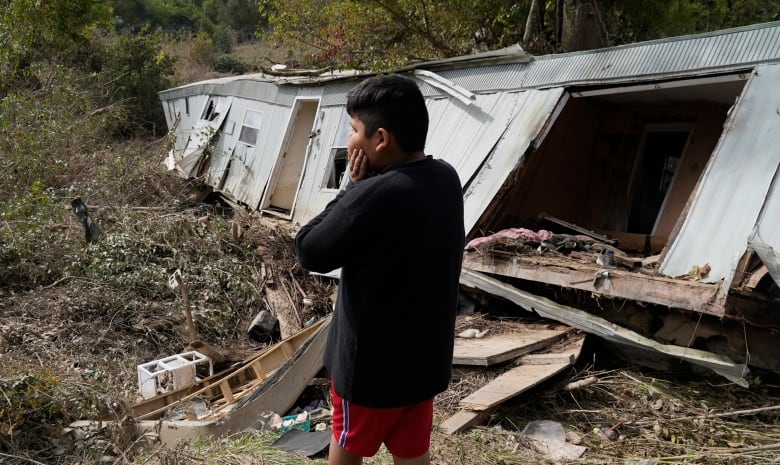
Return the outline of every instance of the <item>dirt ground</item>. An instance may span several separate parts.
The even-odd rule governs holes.
[[[233,210],[195,184],[158,172],[143,182],[156,186],[155,196],[96,195],[86,201],[103,234],[98,242],[88,243],[66,195],[52,196],[58,207],[37,229],[23,232],[21,222],[4,225],[17,232],[18,255],[4,255],[0,306],[0,463],[31,464],[155,463],[166,465],[190,463],[222,464],[307,463],[311,461],[272,450],[272,434],[253,432],[165,448],[136,436],[127,407],[138,399],[137,365],[182,351],[188,344],[182,297],[168,282],[177,269],[186,284],[195,322],[201,340],[239,355],[264,347],[248,337],[248,325],[258,312],[269,307],[267,288],[281,290],[294,305],[297,324],[328,314],[337,282],[308,274],[297,265],[292,250],[292,230],[244,210]],[[589,338],[577,363],[574,367],[496,408],[483,425],[452,437],[435,428],[432,443],[433,463],[440,465],[557,463],[521,434],[526,424],[537,419],[558,423],[587,449],[574,463],[633,463],[766,464],[780,461],[780,380],[766,373],[753,373],[751,388],[742,388],[710,373],[694,372],[683,366],[676,372],[658,372],[620,359],[598,340]],[[456,368],[450,388],[436,400],[436,425],[457,411],[458,401],[511,366],[511,362],[491,368]],[[482,325],[496,331],[509,322],[537,322],[530,315],[501,303],[483,299],[476,311]],[[67,427],[72,421],[113,415],[119,424],[87,437]],[[386,451],[366,463],[392,463]],[[566,390],[568,383],[589,379],[581,388]]]

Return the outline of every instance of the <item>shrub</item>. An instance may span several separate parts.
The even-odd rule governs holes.
[[[192,45],[191,58],[200,64],[204,64],[210,66],[214,65],[216,57],[216,50],[212,39],[206,32],[200,31],[192,40]]]
[[[250,70],[250,66],[244,62],[232,55],[225,54],[220,56],[215,60],[214,69],[219,72],[224,73],[244,74]]]
[[[145,28],[136,35],[113,36],[105,40],[100,76],[103,102],[106,105],[120,104],[126,109],[129,122],[139,124],[144,128],[153,130],[161,135],[167,128],[157,92],[172,86],[170,78],[174,72],[175,58],[162,51],[162,34]]]

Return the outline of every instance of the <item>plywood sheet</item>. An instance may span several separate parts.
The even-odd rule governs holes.
[[[453,362],[454,365],[467,365],[488,366],[506,361],[551,345],[560,339],[570,328],[561,329],[538,329],[526,332],[513,332],[500,334],[477,339],[475,338],[469,339],[455,338]]]

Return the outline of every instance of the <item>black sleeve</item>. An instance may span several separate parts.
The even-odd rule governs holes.
[[[349,246],[356,244],[355,220],[359,211],[355,209],[349,193],[354,186],[350,185],[339,193],[326,207],[321,213],[312,219],[300,229],[295,238],[295,247],[298,260],[306,270],[322,273],[329,272],[343,266],[354,252],[354,247]]]

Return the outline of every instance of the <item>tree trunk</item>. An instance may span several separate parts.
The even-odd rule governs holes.
[[[603,28],[599,10],[594,0],[565,0],[564,5],[563,24],[561,42],[563,51],[566,52],[599,48],[604,46],[602,31]]]
[[[530,42],[531,38],[540,31],[540,20],[539,22],[540,15],[539,0],[532,0],[529,10],[522,41],[524,45]]]

